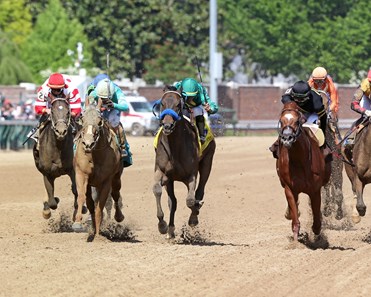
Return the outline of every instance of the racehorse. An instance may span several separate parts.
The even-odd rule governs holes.
[[[75,180],[75,175],[73,167],[73,138],[70,109],[68,99],[64,98],[54,98],[51,102],[51,112],[49,117],[45,120],[40,128],[38,143],[34,144],[33,153],[35,164],[38,170],[43,174],[44,184],[47,192],[48,200],[44,200],[43,205],[43,217],[48,220],[51,216],[51,209],[56,210],[60,199],[54,196],[54,182],[56,178],[67,174],[70,178],[72,184],[71,188],[75,198],[74,206],[76,211],[77,205],[77,194]]]
[[[349,163],[345,163],[345,170],[350,181],[352,185],[352,189],[354,196],[354,200],[357,199],[353,203],[352,219],[354,223],[360,222],[362,216],[365,216],[366,210],[366,206],[363,199],[363,194],[364,188],[367,184],[371,183],[371,136],[370,119],[368,118],[366,123],[364,123],[365,127],[356,135],[355,142],[352,155],[346,155],[349,161],[353,161],[353,164]]]
[[[94,235],[99,235],[100,227],[102,221],[103,211],[110,192],[115,203],[115,221],[120,222],[124,221],[124,216],[118,203],[120,197],[121,181],[121,175],[123,171],[123,163],[121,159],[121,155],[115,133],[111,130],[107,121],[103,119],[100,110],[100,105],[97,106],[93,105],[88,106],[80,118],[80,123],[82,127],[76,141],[76,150],[74,160],[74,166],[76,174],[76,181],[78,196],[78,207],[75,221],[72,227],[77,233],[83,230],[81,222],[82,218],[82,207],[85,201],[91,214],[94,231]],[[92,198],[92,191],[91,187],[95,187],[97,192],[97,199],[95,203]]]
[[[160,101],[160,116],[159,114],[161,129],[156,137],[157,143],[156,150],[154,180],[153,192],[156,198],[158,225],[158,229],[161,234],[167,234],[167,239],[175,238],[175,230],[174,219],[177,206],[177,199],[174,192],[174,182],[179,181],[185,184],[188,190],[186,201],[186,205],[191,209],[191,213],[188,222],[191,227],[198,225],[198,219],[199,211],[203,203],[204,191],[211,171],[213,158],[216,147],[214,137],[209,143],[205,143],[205,149],[201,152],[202,147],[199,142],[197,128],[188,120],[184,117],[183,112],[184,103],[181,94],[175,88],[167,87]],[[170,211],[169,226],[164,219],[164,214],[161,205],[162,186],[164,186],[167,192]],[[197,185],[198,172],[199,178]]]
[[[325,185],[329,180],[331,172],[331,168],[330,163],[325,163],[325,159],[323,154],[313,133],[309,129],[302,127],[305,120],[296,103],[294,102],[287,102],[283,107],[279,120],[279,156],[276,162],[276,170],[282,186],[284,189],[288,205],[288,210],[285,217],[292,220],[292,228],[294,241],[297,241],[300,229],[300,225],[298,207],[298,197],[300,193],[306,193],[310,199],[313,217],[313,222],[312,229],[315,235],[319,235],[321,230],[321,187]]]

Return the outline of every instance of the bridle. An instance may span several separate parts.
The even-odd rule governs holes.
[[[278,126],[278,132],[279,138],[288,142],[291,143],[295,142],[301,133],[302,131],[301,118],[302,120],[302,114],[298,109],[294,108],[288,108],[283,110],[282,110]],[[291,112],[295,113],[297,117],[297,121],[294,122],[295,126],[288,124],[284,126],[282,126],[282,122],[281,118],[282,118],[284,114],[288,113],[292,113]]]
[[[97,125],[94,125],[89,123],[84,125],[84,118],[86,117],[86,113],[81,119],[83,122],[83,127],[82,127],[80,135],[81,141],[83,145],[86,152],[89,152],[96,148],[97,143],[98,143],[101,136],[104,124],[104,120],[101,116],[100,111],[96,109],[94,109],[97,113],[100,118],[101,119]],[[87,137],[85,136],[90,136],[90,140],[85,138]],[[96,128],[95,130],[93,129]]]
[[[68,100],[65,98],[55,98],[50,103],[52,107],[51,112],[51,118],[52,128],[55,133],[57,124],[62,123],[68,128],[71,123],[71,115],[70,111],[69,104]],[[62,118],[55,120],[53,114],[53,104],[59,101],[64,102],[68,111],[67,116],[66,118]]]
[[[162,110],[158,118],[159,118],[160,122],[160,126],[163,126],[164,132],[165,134],[169,134],[174,130],[176,123],[176,122],[181,120],[183,116],[182,112],[183,104],[182,97],[180,93],[176,91],[166,91],[163,95],[160,100],[161,103],[165,95],[170,94],[174,94],[180,98],[180,104],[179,109],[177,112],[173,109],[169,108]],[[168,122],[164,122],[164,120],[166,116],[170,116],[173,120],[174,121],[170,123]]]

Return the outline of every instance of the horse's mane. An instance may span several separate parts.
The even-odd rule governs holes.
[[[178,90],[175,86],[166,84],[164,87],[163,91],[165,92],[168,91],[178,91]]]

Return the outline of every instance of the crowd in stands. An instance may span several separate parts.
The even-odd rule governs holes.
[[[0,111],[0,119],[1,121],[8,120],[33,120],[36,118],[33,106],[33,99],[29,99],[25,101],[20,101],[16,104],[7,99],[3,96],[1,96]]]

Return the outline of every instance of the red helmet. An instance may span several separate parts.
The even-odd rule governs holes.
[[[62,74],[58,73],[52,73],[54,74],[50,75],[47,85],[49,87],[52,89],[60,89],[65,88],[65,81]]]
[[[368,77],[369,82],[371,82],[371,68],[368,72],[367,79]]]

